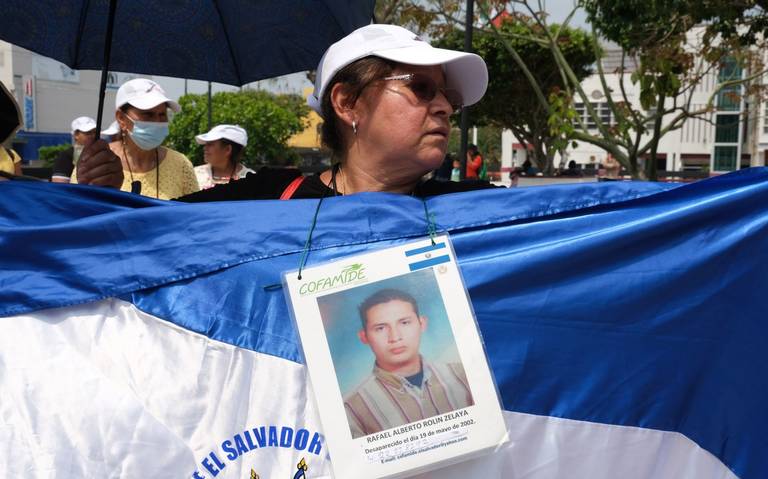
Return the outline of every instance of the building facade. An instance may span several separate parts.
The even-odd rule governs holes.
[[[97,71],[73,70],[56,61],[0,40],[0,79],[14,94],[21,110],[24,124],[13,144],[27,164],[37,159],[37,149],[41,146],[67,143],[71,141],[70,123],[73,119],[80,116],[90,116],[96,118],[97,114],[101,74]],[[102,128],[106,128],[114,119],[115,93],[120,84],[139,75],[109,72],[103,111],[103,123]]]

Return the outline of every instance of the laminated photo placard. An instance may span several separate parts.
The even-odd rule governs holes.
[[[300,280],[296,271],[284,273],[284,285],[298,333],[336,477],[402,477],[473,457],[498,446],[507,440],[499,399],[467,292],[463,284],[449,237],[441,234],[432,241],[428,238],[303,269]]]

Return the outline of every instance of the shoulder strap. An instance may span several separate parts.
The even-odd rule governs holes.
[[[304,176],[302,175],[296,178],[290,183],[288,185],[282,193],[279,200],[287,200],[291,199],[294,194],[304,180]]]

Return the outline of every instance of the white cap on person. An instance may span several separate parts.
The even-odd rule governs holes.
[[[245,129],[237,125],[222,124],[214,127],[208,132],[203,134],[198,135],[194,138],[198,144],[203,144],[222,139],[226,139],[244,147],[247,146],[247,133]]]
[[[483,59],[475,54],[433,47],[412,32],[399,26],[382,24],[370,24],[356,30],[329,47],[321,59],[317,68],[314,92],[307,99],[307,104],[321,116],[321,103],[326,88],[338,71],[357,60],[371,55],[403,64],[425,66],[442,65],[445,73],[447,87],[457,90],[462,96],[464,106],[472,105],[482,98],[487,88],[488,80],[487,68]]]
[[[120,133],[120,129],[117,121],[113,121],[109,126],[109,127],[101,131],[101,134],[107,136],[112,136],[117,134]]]
[[[173,111],[178,112],[181,110],[180,105],[167,97],[165,91],[155,82],[151,80],[142,78],[138,78],[125,82],[118,90],[116,96],[116,110],[124,105],[129,104],[134,107],[143,110],[149,110],[165,102]]]
[[[71,123],[71,133],[73,134],[77,131],[85,132],[89,132],[97,128],[96,121],[92,118],[86,116],[82,116],[74,119]]]

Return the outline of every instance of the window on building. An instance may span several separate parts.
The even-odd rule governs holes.
[[[601,122],[607,126],[611,126],[614,125],[614,120],[612,112],[608,103],[604,102],[602,103],[590,103],[591,107],[593,108]],[[590,114],[584,103],[574,103],[574,109],[577,115],[589,130],[597,130],[597,125],[596,123]]]
[[[723,82],[731,80],[735,80],[741,78],[742,74],[742,69],[739,63],[735,58],[731,56],[726,56],[720,65],[720,68],[718,74],[718,81]]]
[[[604,125],[608,126],[612,126],[612,112],[608,103],[606,102],[601,103],[597,104],[597,109],[600,120]]]
[[[718,94],[717,101],[717,109],[721,111],[740,111],[741,95],[741,85],[734,85],[722,89]]]
[[[582,121],[584,121],[585,120],[585,116],[586,110],[583,103],[575,103],[574,105],[574,109],[578,118]]]
[[[718,114],[716,117],[715,142],[718,143],[738,143],[739,139],[738,137],[739,129],[739,114]]]
[[[738,146],[715,146],[714,153],[714,171],[732,171],[737,169],[737,160]]]

